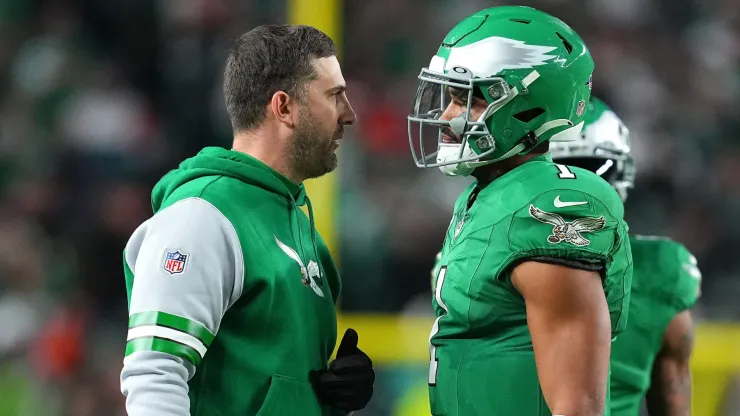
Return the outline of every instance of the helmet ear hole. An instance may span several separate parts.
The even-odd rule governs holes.
[[[515,114],[513,117],[520,121],[524,123],[528,123],[530,122],[539,116],[545,113],[544,109],[537,107],[536,108],[532,108]]]
[[[556,34],[558,37],[562,42],[568,54],[572,53],[573,47],[560,33],[556,32]]]

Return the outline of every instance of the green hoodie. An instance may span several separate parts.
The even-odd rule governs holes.
[[[129,303],[129,331],[121,388],[127,396],[127,409],[131,415],[139,408],[167,415],[172,403],[188,406],[191,415],[330,415],[332,411],[319,403],[309,382],[309,371],[326,367],[336,342],[336,322],[335,303],[340,290],[340,279],[327,248],[315,229],[309,200],[304,189],[257,160],[238,152],[210,146],[163,177],[153,190],[152,205],[155,215],[134,232],[124,252],[124,265]],[[154,361],[173,355],[182,366],[170,372],[187,374],[159,386],[153,384],[164,382],[149,373],[167,373],[166,364]],[[151,390],[180,392],[178,397],[164,395],[152,401]],[[308,217],[299,207],[307,205]]]

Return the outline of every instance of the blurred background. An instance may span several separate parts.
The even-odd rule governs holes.
[[[221,94],[221,70],[230,40],[261,23],[300,23],[316,25],[338,41],[349,96],[359,116],[359,124],[344,136],[338,173],[309,184],[320,228],[338,259],[344,281],[341,326],[352,325],[361,333],[361,345],[378,364],[378,382],[371,406],[357,415],[423,415],[426,400],[427,342],[431,325],[430,270],[450,218],[454,199],[469,181],[445,177],[436,170],[422,171],[414,166],[408,147],[405,120],[415,92],[417,72],[428,63],[446,32],[465,15],[506,1],[456,0],[0,0],[0,381],[0,415],[88,416],[125,414],[119,383],[127,326],[126,298],[122,268],[122,250],[132,231],[152,214],[148,196],[154,183],[178,162],[208,145],[230,146],[231,133]],[[697,257],[704,275],[703,295],[695,311],[699,326],[694,364],[695,416],[740,415],[740,255],[740,93],[740,3],[734,0],[522,0],[566,20],[585,40],[597,61],[593,92],[612,106],[632,131],[639,177],[626,205],[632,232],[670,236],[685,244]]]

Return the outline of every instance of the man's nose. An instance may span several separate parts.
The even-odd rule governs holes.
[[[354,125],[357,120],[357,116],[350,103],[346,96],[344,100],[345,104],[343,107],[344,109],[339,119],[338,124],[343,125]]]
[[[438,119],[445,121],[449,121],[461,115],[464,110],[459,106],[453,103],[448,104],[448,105]]]

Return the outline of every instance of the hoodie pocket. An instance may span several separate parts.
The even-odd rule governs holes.
[[[263,403],[256,416],[294,416],[298,415],[307,416],[321,416],[322,413],[315,393],[310,383],[279,375],[272,375],[271,380],[270,387]]]

